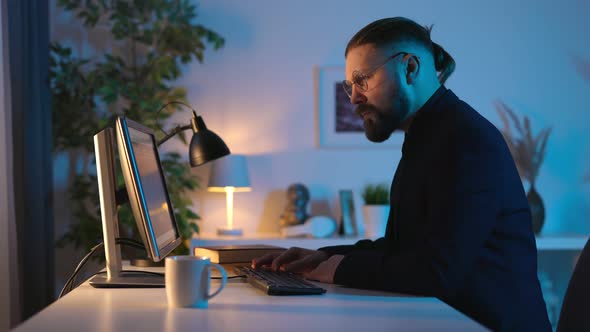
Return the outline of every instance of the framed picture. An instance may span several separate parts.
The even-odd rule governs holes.
[[[355,213],[353,194],[352,190],[339,190],[339,195],[341,218],[341,226],[342,235],[349,236],[354,236],[358,234]]]
[[[363,125],[363,120],[354,112],[355,106],[351,104],[349,98],[343,89],[342,82],[345,78],[345,71],[343,66],[333,66],[329,67],[315,67],[314,71],[316,91],[316,142],[319,147],[332,148],[401,148],[403,141],[403,133],[397,130],[387,141],[380,143],[375,143],[368,140],[365,136]]]

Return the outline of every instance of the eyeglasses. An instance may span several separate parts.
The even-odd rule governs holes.
[[[410,53],[404,52],[399,52],[387,58],[383,63],[369,71],[368,73],[362,74],[357,71],[353,72],[352,77],[352,81],[346,80],[342,81],[343,88],[347,95],[351,98],[352,96],[353,85],[356,85],[358,89],[364,92],[368,90],[368,81],[379,68],[383,67],[386,63],[400,55],[406,55]]]

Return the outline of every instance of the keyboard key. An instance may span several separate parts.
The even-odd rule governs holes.
[[[317,295],[325,293],[326,290],[311,283],[305,280],[300,277],[289,272],[285,272],[281,271],[277,272],[261,269],[255,269],[245,266],[233,267],[236,273],[245,275],[250,284],[264,291],[269,295]]]

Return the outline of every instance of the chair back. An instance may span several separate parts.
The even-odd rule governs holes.
[[[583,331],[590,331],[590,238],[586,244],[579,257],[566,291],[563,302],[557,328],[557,332]]]

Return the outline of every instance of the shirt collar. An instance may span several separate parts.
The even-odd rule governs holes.
[[[424,118],[426,114],[434,112],[437,108],[437,104],[441,101],[443,96],[449,91],[444,85],[441,85],[431,96],[421,108],[417,110],[408,131],[405,135],[404,143],[402,147],[402,153],[406,151],[409,147],[408,148],[409,141],[415,140],[416,135],[421,136],[416,132],[421,132],[420,127],[429,126],[426,124],[430,121],[425,120],[429,117]]]
[[[416,112],[417,114],[427,112],[433,109],[434,109],[436,104],[443,95],[448,91],[446,87],[442,84],[431,96],[421,108]]]

